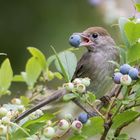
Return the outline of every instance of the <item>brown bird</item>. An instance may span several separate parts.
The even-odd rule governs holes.
[[[104,28],[100,27],[93,27],[86,29],[84,32],[80,33],[74,33],[81,37],[81,41],[79,45],[79,46],[83,46],[87,48],[87,52],[82,56],[77,65],[77,67],[72,79],[78,78],[81,77],[81,78],[88,77],[91,79],[91,84],[89,88],[91,92],[92,91],[96,94],[98,98],[101,97],[111,89],[113,84],[112,77],[115,68],[115,64],[108,62],[110,61],[114,61],[118,63],[119,63],[119,52],[114,41],[109,34]],[[19,116],[15,121],[16,122],[20,120],[29,114],[49,103],[58,99],[63,96],[66,92],[63,88],[54,92],[54,94],[44,101],[38,104],[32,108],[28,110]]]
[[[91,84],[89,88],[90,90],[95,92],[96,96],[99,97],[103,96],[109,89],[111,89],[113,83],[111,78],[113,74],[115,67],[115,65],[109,62],[111,61],[115,61],[115,62],[119,63],[119,52],[114,41],[109,34],[104,28],[100,27],[92,27],[85,30],[85,31],[81,33],[76,33],[81,36],[81,40],[82,40],[79,46],[83,46],[87,48],[88,51],[82,56],[77,65],[76,71],[75,72],[73,78],[74,79],[78,77],[89,77],[91,80]]]

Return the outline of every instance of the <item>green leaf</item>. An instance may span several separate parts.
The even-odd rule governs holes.
[[[34,57],[37,59],[38,59],[38,61],[44,71],[45,69],[46,71],[47,63],[46,59],[44,55],[39,49],[33,47],[29,47],[27,48],[28,50],[32,55]]]
[[[38,64],[38,59],[35,57],[31,57],[27,62],[26,66],[26,70],[25,71],[27,72],[23,73],[22,74],[22,75],[27,84],[30,88],[34,88],[33,87],[39,76],[41,72],[41,67],[39,63]]]
[[[138,43],[136,44],[130,48],[128,48],[127,55],[127,60],[129,63],[136,62],[140,59],[140,43]]]
[[[14,75],[13,80],[11,81],[16,82],[24,82],[24,80],[22,76],[23,75]]]
[[[25,128],[27,128],[31,125],[35,123],[39,122],[43,123],[41,122],[45,122],[49,120],[54,118],[55,116],[52,114],[47,113],[37,119],[34,120],[30,120],[25,123],[25,125],[24,123],[22,127]]]
[[[62,79],[64,77],[58,72],[54,72],[55,77],[59,79]]]
[[[0,55],[7,56],[7,54],[5,53],[0,53]]]
[[[128,21],[128,19],[124,17],[120,17],[119,20],[119,26],[121,34],[122,39],[126,46],[129,47],[130,45],[126,36],[126,35],[124,31],[124,27],[125,25]]]
[[[30,101],[30,99],[24,96],[20,96],[21,101],[24,106],[27,107],[29,105]]]
[[[121,134],[116,138],[114,139],[116,140],[129,140],[129,138],[128,134]]]
[[[74,55],[75,54],[69,51],[65,51],[58,54],[58,55],[61,62],[64,67],[64,68],[66,72],[69,77],[70,81],[71,80],[76,68],[77,62],[76,56]],[[58,62],[58,60],[56,60],[55,63],[57,70],[62,73],[62,71]]]
[[[96,98],[95,94],[94,94],[91,92],[87,92],[87,94],[85,94],[84,98],[91,104],[93,104],[95,102]]]
[[[126,23],[124,27],[124,30],[127,38],[130,44],[132,45],[136,44],[136,43],[140,37],[140,24],[139,23],[135,23],[132,21],[130,21]]]
[[[138,13],[139,11],[140,13],[140,3],[136,3],[135,6],[135,7]]]
[[[62,74],[63,74],[66,81],[67,83],[68,81],[69,83],[70,79],[65,68],[60,59],[57,53],[53,47],[52,48],[52,49],[54,52],[59,65],[59,67],[61,70]]]
[[[10,86],[11,84],[11,82],[13,78],[13,73],[9,59],[8,59],[4,60],[4,61],[1,66],[0,71],[0,90],[2,94],[5,94]]]
[[[28,129],[28,133],[31,135],[35,134],[35,133],[45,125],[46,125],[46,121],[50,120],[50,119],[54,118],[54,115],[50,114],[45,114],[39,118],[34,120],[30,120],[26,122],[26,123],[22,125],[23,126],[21,127],[27,131]],[[13,137],[18,139],[27,137],[28,136],[19,129],[13,134]]]
[[[63,98],[64,101],[68,101],[73,99],[77,97],[75,94],[71,93],[64,95]]]
[[[87,140],[87,138],[81,135],[78,135],[76,134],[74,135],[67,140]]]
[[[52,62],[57,58],[55,57],[57,56],[54,55],[50,56],[47,60],[48,68]]]
[[[103,125],[104,127],[104,122],[102,118],[100,117],[93,117],[89,120],[91,121],[90,124],[84,125],[83,129],[82,130],[82,135],[84,135],[90,137],[95,135],[100,134],[103,132],[104,128]]]
[[[140,113],[135,111],[129,110],[131,111],[126,111],[122,113],[115,116],[113,120],[113,123],[112,128],[115,129],[122,126],[132,120],[139,115],[140,115]]]
[[[136,100],[138,98],[140,98],[140,88],[139,84],[137,84],[135,89],[136,93],[135,96]]]
[[[127,50],[126,46],[121,46],[120,48],[119,46],[120,58],[120,64],[122,64],[126,63],[126,51],[127,53],[126,48]]]

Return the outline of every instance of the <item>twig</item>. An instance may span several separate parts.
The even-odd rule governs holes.
[[[125,99],[127,95],[131,92],[132,88],[132,86],[128,86],[130,87],[127,87],[127,89],[126,93],[125,93],[123,98]],[[115,112],[112,117],[112,120],[114,118],[120,109],[122,105],[122,103],[120,103],[120,104]]]
[[[126,106],[122,111],[125,111],[132,108],[133,107],[135,107],[140,106],[140,103],[136,103],[130,106]]]
[[[120,109],[122,105],[122,102],[118,107],[116,111],[110,119],[109,121],[107,120],[105,120],[109,122],[107,122],[107,126],[104,126],[104,132],[101,137],[100,140],[106,140],[106,137],[113,123],[112,122],[113,119],[116,115]],[[128,86],[130,87],[127,87],[127,90],[124,96],[125,99],[126,97],[131,90],[132,88],[132,86]],[[115,95],[116,99],[118,97],[121,91],[122,87],[123,86],[121,86]],[[112,105],[111,103],[111,107],[113,105],[115,101],[114,100]],[[109,113],[109,112],[112,110],[109,109],[108,115]],[[109,108],[111,108],[110,106]]]
[[[87,110],[87,108],[86,108],[76,99],[71,100],[84,111],[91,117],[93,116],[93,113]]]
[[[91,106],[96,113],[104,120],[105,120],[105,118],[102,113],[99,112],[97,108],[96,110],[96,107],[90,103],[88,102],[87,102],[89,106]]]
[[[111,121],[107,124],[108,125],[103,127],[105,128],[104,132],[101,137],[100,140],[106,140],[106,137],[112,125],[112,121]]]
[[[106,114],[106,119],[107,119],[112,108],[116,100],[115,100],[119,95],[121,91],[123,86],[122,85],[118,88],[117,86],[115,89],[118,89],[117,93],[113,95],[116,97],[114,99],[109,106]]]

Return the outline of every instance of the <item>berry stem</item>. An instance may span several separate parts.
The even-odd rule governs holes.
[[[130,93],[132,89],[132,85],[131,85],[127,87],[127,90],[124,95],[123,99],[124,99],[128,96],[126,95],[130,95],[128,94]],[[116,115],[119,111],[122,105],[122,101],[116,110],[112,117],[112,121]]]
[[[97,108],[89,102],[87,100],[88,105],[92,107],[95,112],[104,120],[105,120],[105,118],[102,113],[97,110],[99,109],[95,109]]]

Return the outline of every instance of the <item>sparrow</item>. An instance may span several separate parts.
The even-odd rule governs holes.
[[[120,59],[119,55],[119,51],[114,41],[108,32],[104,28],[100,27],[91,27],[80,33],[75,33],[73,34],[78,34],[81,38],[81,43],[80,41],[79,46],[82,47],[83,46],[87,48],[87,52],[83,54],[83,55],[77,64],[77,67],[73,76],[72,80],[74,80],[76,78],[83,78],[87,77],[91,79],[91,83],[89,87],[89,90],[94,92],[96,94],[97,98],[101,97],[107,93],[107,91],[111,90],[111,89],[113,85],[112,76],[116,67],[113,63],[110,62],[114,61],[118,63],[119,63]]]
[[[91,27],[80,33],[73,33],[81,37],[80,38],[80,42],[78,46],[79,47],[83,47],[87,48],[87,50],[83,55],[77,64],[77,66],[73,76],[72,81],[76,78],[83,78],[87,77],[91,79],[91,83],[88,90],[92,91],[96,94],[97,98],[99,98],[106,94],[113,86],[112,76],[116,67],[111,61],[115,61],[115,62],[119,63],[119,50],[118,50],[114,41],[110,35],[107,31],[107,30],[102,27]],[[14,122],[16,122],[38,109],[50,103],[59,99],[64,95],[65,95],[67,91],[65,89],[62,89],[54,91],[54,94],[49,97],[45,100],[36,105],[30,109],[24,112],[19,117],[14,120]],[[75,103],[80,106],[80,105],[75,99],[74,101]]]

